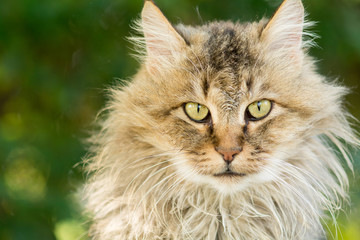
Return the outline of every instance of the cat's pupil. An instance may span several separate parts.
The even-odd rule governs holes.
[[[260,111],[261,107],[261,102],[259,100],[257,103],[258,110]]]
[[[197,106],[197,111],[199,114],[201,106],[199,103]]]

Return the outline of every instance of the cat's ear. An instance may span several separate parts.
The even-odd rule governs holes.
[[[280,57],[283,57],[287,60],[292,61],[297,64],[301,64],[303,59],[302,44],[303,46],[302,40],[304,24],[304,8],[302,4],[301,0],[284,0],[283,2],[270,20],[264,29],[261,36],[262,41],[266,44],[266,49],[271,52]]]
[[[141,15],[141,23],[145,39],[147,54],[147,66],[151,65],[152,70],[154,66],[162,63],[171,62],[177,53],[181,52],[180,49],[187,45],[185,41],[171,24],[162,13],[160,9],[155,5],[153,1],[149,0],[145,0],[144,6]]]

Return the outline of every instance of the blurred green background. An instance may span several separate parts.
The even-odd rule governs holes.
[[[142,0],[17,0],[2,0],[0,4],[0,240],[47,239],[69,240],[86,239],[84,219],[80,215],[80,208],[75,199],[76,190],[84,178],[80,167],[76,165],[85,154],[84,140],[96,114],[106,100],[104,88],[121,79],[129,79],[136,71],[138,63],[129,56],[132,46],[125,38],[131,31],[129,25],[139,14],[143,4]],[[322,37],[317,40],[319,48],[312,49],[311,53],[319,59],[318,65],[320,73],[339,80],[353,89],[347,99],[348,107],[354,116],[360,120],[360,99],[359,92],[360,70],[360,0],[304,0],[304,4],[310,15],[310,19],[319,22],[313,30]],[[269,17],[280,3],[280,0],[158,0],[157,4],[173,23],[198,24],[216,19],[249,20],[258,20],[264,15]],[[351,178],[351,207],[339,214],[339,223],[342,234],[338,239],[356,240],[360,238],[360,154],[354,152],[355,176]]]

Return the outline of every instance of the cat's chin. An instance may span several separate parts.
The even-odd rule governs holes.
[[[237,193],[242,192],[259,185],[263,186],[265,184],[273,181],[273,177],[263,172],[253,174],[242,174],[230,175],[212,176],[210,181],[211,187],[217,191],[222,194],[228,195]]]
[[[267,183],[271,182],[280,174],[279,170],[276,166],[282,162],[277,158],[267,159],[267,162],[271,162],[273,164],[266,164],[256,172],[246,172],[228,170],[226,171],[211,173],[210,171],[198,173],[202,171],[195,171],[194,168],[187,164],[176,164],[177,168],[178,175],[187,180],[193,187],[200,188],[208,188],[213,189],[218,192],[222,194],[232,194],[242,192],[254,187],[258,186],[262,186]]]
[[[221,173],[223,174],[205,175],[196,175],[191,178],[191,182],[199,187],[209,188],[213,189],[221,194],[229,195],[245,191],[249,188],[257,185],[258,184],[262,184],[271,181],[271,178],[263,173],[252,174],[236,173]]]
[[[215,174],[212,178],[212,182],[211,186],[221,193],[224,194],[232,194],[234,193],[243,191],[247,189],[250,185],[252,181],[251,180],[252,176],[250,175],[234,173],[229,174],[225,173],[221,174]]]
[[[222,175],[220,176],[211,176],[210,184],[212,188],[222,194],[233,194],[237,192],[241,192],[244,191],[250,187],[253,182],[253,176],[249,175]]]

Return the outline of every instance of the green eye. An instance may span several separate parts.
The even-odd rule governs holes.
[[[250,119],[254,121],[259,120],[267,116],[271,110],[272,106],[272,105],[271,101],[264,99],[263,100],[257,101],[252,103],[248,106],[247,111],[249,115]]]
[[[192,102],[191,102],[184,104],[184,110],[188,117],[192,120],[196,122],[202,122],[206,119],[209,114],[209,111],[207,107],[201,104]]]

